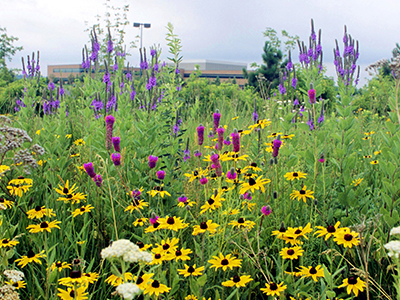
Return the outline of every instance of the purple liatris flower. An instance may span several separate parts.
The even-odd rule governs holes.
[[[97,175],[96,174],[94,170],[93,163],[91,162],[84,164],[84,168],[88,175],[92,178],[93,178]]]
[[[180,72],[178,68],[176,69],[175,70],[175,74],[179,74]]]
[[[227,172],[227,178],[231,180],[235,180],[237,177],[237,173],[235,172],[235,168],[231,168],[230,171]]]
[[[121,165],[121,155],[118,153],[113,153],[111,156],[111,158],[115,166],[117,166]]]
[[[103,77],[103,83],[107,83],[107,84],[111,82],[110,77],[110,75],[108,71],[106,71]]]
[[[214,133],[218,130],[217,129],[219,126],[221,115],[218,109],[217,109],[215,113],[213,115],[213,131]]]
[[[140,64],[140,68],[143,70],[147,69],[148,67],[148,63],[146,61],[142,61]]]
[[[202,175],[199,181],[201,181],[199,182],[203,185],[207,184],[208,180],[205,176],[204,178],[204,175]]]
[[[105,117],[106,127],[106,149],[109,150],[111,149],[113,129],[113,124],[114,126],[115,118],[111,115],[109,115]]]
[[[165,177],[165,173],[166,175],[165,171],[161,170],[159,170],[158,172],[157,170],[156,176],[157,174],[157,178],[160,180],[163,180]]]
[[[114,149],[116,152],[120,152],[121,148],[120,147],[120,137],[112,137],[112,141],[114,148]]]
[[[200,124],[198,128],[197,126],[197,141],[198,139],[199,146],[203,145],[204,139],[204,128],[203,124]]]
[[[49,82],[48,86],[48,90],[49,90],[53,91],[55,88],[55,84],[53,82]]]
[[[234,132],[231,134],[233,146],[233,152],[239,153],[238,152],[240,151],[240,136],[236,128],[232,131]]]
[[[148,159],[149,166],[151,169],[155,167],[158,160],[158,157],[156,156],[150,155]]]
[[[224,140],[223,144],[224,142],[224,146],[225,145],[229,146],[231,143],[229,136]]]
[[[217,130],[218,138],[217,150],[221,150],[223,146],[224,136],[223,137],[225,130],[221,125]]]
[[[273,142],[273,150],[272,155],[273,157],[277,157],[279,153],[279,148],[280,148],[282,143],[280,139],[280,137],[279,135],[277,140],[276,138]]]
[[[266,216],[270,215],[272,211],[270,206],[268,204],[267,206],[263,206],[261,210],[262,214],[265,216]]]
[[[220,176],[222,176],[222,170],[219,160],[219,155],[212,152],[210,158],[213,164],[216,171],[216,175],[219,177]]]
[[[309,99],[310,104],[315,104],[316,100],[316,91],[312,88],[308,91]]]
[[[102,183],[102,178],[100,174],[97,174],[93,179],[97,186],[100,187],[101,187]]]

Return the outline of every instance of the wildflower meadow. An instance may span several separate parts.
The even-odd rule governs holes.
[[[291,50],[281,71],[278,87],[271,90],[266,82],[260,81],[259,91],[249,87],[242,89],[233,83],[211,84],[195,72],[185,82],[179,72],[182,42],[169,24],[166,29],[169,49],[139,49],[140,72],[130,67],[123,46],[106,29],[104,41],[95,27],[91,32],[91,44],[83,48],[83,82],[76,80],[74,84],[48,83],[40,76],[39,53],[35,53],[22,61],[24,89],[12,101],[12,112],[0,116],[0,254],[0,299],[52,299],[75,300],[98,299],[174,299],[178,300],[281,299],[400,299],[399,242],[400,143],[399,80],[400,62],[395,59],[389,65],[391,72],[384,83],[375,78],[378,87],[382,84],[386,108],[380,111],[361,105],[362,96],[358,92],[359,71],[358,60],[362,47],[346,28],[342,37],[322,45],[321,34],[312,24],[309,41],[297,41],[296,48]],[[322,49],[332,44],[337,75],[334,97],[325,97],[327,89]],[[168,62],[160,61],[161,51],[168,51]]]

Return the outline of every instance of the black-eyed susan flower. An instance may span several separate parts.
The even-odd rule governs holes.
[[[204,233],[207,231],[211,233],[212,234],[217,232],[216,228],[220,226],[219,225],[215,223],[212,223],[212,220],[208,220],[207,222],[201,222],[200,225],[196,225],[192,228],[194,228],[192,235],[194,235],[195,236],[199,234]]]
[[[99,274],[95,272],[86,272],[88,273],[83,273],[82,276],[83,277],[86,284],[88,283],[92,284],[98,280]]]
[[[13,286],[16,290],[23,288],[26,288],[26,284],[27,285],[25,281],[21,280],[16,282],[13,282],[11,279],[8,283],[6,280],[5,284]]]
[[[226,271],[229,267],[232,271],[234,267],[241,267],[241,262],[242,260],[231,256],[231,254],[227,254],[225,257],[221,252],[218,256],[213,256],[213,259],[212,259],[208,261],[211,265],[212,264],[211,268],[215,268],[216,271],[218,268],[222,268],[224,272],[225,271]]]
[[[128,205],[124,211],[130,211],[130,213],[133,213],[134,210],[139,211],[143,209],[145,207],[149,206],[149,203],[148,203],[143,200],[141,200],[133,199],[130,204],[129,207]]]
[[[77,217],[79,215],[83,215],[83,214],[91,212],[94,208],[93,206],[89,204],[89,205],[84,206],[80,206],[82,207],[80,208],[75,209],[72,213],[73,217]]]
[[[138,226],[143,226],[146,222],[147,224],[148,219],[146,218],[140,218],[136,219],[133,223],[133,224],[135,227]]]
[[[7,248],[5,247],[11,248],[17,245],[19,242],[15,240],[11,240],[7,238],[3,239],[0,239],[0,248]]]
[[[86,292],[87,286],[82,286],[78,288],[71,287],[67,287],[67,290],[59,289],[61,288],[58,289],[59,293],[56,295],[58,296],[63,300],[84,300],[88,299],[88,293]]]
[[[269,138],[275,138],[279,135],[281,135],[282,137],[283,133],[277,132],[273,133],[272,133],[266,137]]]
[[[151,197],[155,197],[156,195],[160,195],[162,199],[166,195],[171,196],[171,194],[166,191],[164,191],[164,184],[160,185],[162,186],[157,186],[153,188],[153,190],[147,192]]]
[[[283,259],[290,259],[292,260],[297,259],[301,256],[303,255],[304,250],[302,250],[302,248],[298,246],[294,246],[296,247],[286,248],[288,247],[284,248],[280,251],[280,255],[281,255]]]
[[[369,136],[365,136],[367,137],[362,138],[362,140],[368,140],[372,138]]]
[[[371,132],[365,132],[364,134],[368,136],[373,134],[376,132],[372,131],[369,131]]]
[[[107,283],[113,286],[118,286],[124,282],[126,282],[130,280],[132,280],[133,276],[132,273],[128,272],[124,272],[126,273],[122,275],[122,274],[118,276],[113,274],[111,275],[106,279],[105,278],[105,283]]]
[[[200,214],[202,214],[208,211],[211,211],[216,209],[222,206],[222,203],[220,203],[226,199],[222,198],[221,198],[219,193],[216,195],[212,195],[201,208]]]
[[[77,189],[76,184],[75,184],[71,187],[70,188],[69,181],[70,180],[67,180],[64,185],[65,186],[59,185],[59,188],[55,188],[55,191],[59,194],[63,196],[68,196],[70,194],[74,194]]]
[[[298,201],[302,200],[306,203],[307,198],[314,199],[314,196],[312,195],[314,192],[306,189],[306,186],[304,186],[301,190],[297,191],[298,190],[294,190],[290,195],[290,199],[296,199],[296,197]]]
[[[234,287],[234,286],[238,288],[240,287],[244,287],[247,283],[253,280],[250,275],[243,275],[239,277],[238,275],[234,275],[229,281],[222,282],[222,286],[229,287]]]
[[[223,215],[235,215],[240,213],[239,209],[229,209],[225,211],[224,210]]]
[[[250,156],[243,154],[245,155],[239,155],[238,153],[234,152],[229,152],[227,157],[226,160],[228,161],[232,161],[236,162],[241,161],[247,161],[247,158]],[[226,161],[224,160],[220,159],[222,160],[220,161]]]
[[[309,223],[304,227],[301,226],[292,228],[290,227],[288,228],[284,235],[286,236],[290,236],[296,239],[300,238],[298,237],[303,237],[307,239],[309,238],[305,235],[307,234],[311,232],[312,232],[311,223]]]
[[[157,280],[151,280],[149,284],[146,287],[144,291],[144,295],[145,294],[149,293],[150,296],[154,294],[155,294],[158,298],[159,294],[167,293],[169,292],[171,288],[167,287],[166,285],[162,284]]]
[[[227,225],[232,225],[233,228],[237,227],[239,229],[243,229],[250,230],[255,226],[255,222],[247,220],[244,218],[240,218],[236,221],[232,221]]]
[[[254,162],[252,163],[248,166],[247,165],[244,169],[243,167],[243,172],[249,172],[247,171],[251,170],[255,172],[262,172],[262,169],[258,167],[257,163]]]
[[[337,221],[335,225],[329,225],[326,227],[320,226],[316,226],[317,230],[318,229],[314,234],[314,235],[317,234],[319,235],[316,237],[320,237],[325,236],[325,240],[327,240],[337,232],[339,231],[340,221]]]
[[[379,163],[379,161],[378,160],[374,160],[370,162],[370,164],[375,165]]]
[[[26,256],[23,256],[19,259],[15,260],[15,262],[18,262],[18,266],[22,266],[20,267],[23,268],[29,263],[33,262],[37,263],[42,264],[39,258],[43,258],[47,256],[43,253],[45,252],[44,250],[37,254],[34,253],[33,250],[29,250]]]
[[[80,146],[84,146],[85,145],[85,141],[82,139],[77,139],[79,140],[75,140],[74,143],[75,145]]]
[[[208,174],[208,170],[206,169],[196,168],[198,169],[196,169],[190,173],[186,173],[183,175],[189,178],[189,183],[192,182],[196,179],[200,179],[202,175],[205,176],[209,175]]]
[[[71,269],[71,264],[70,264],[66,262],[56,261],[58,262],[54,262],[51,266],[51,269],[52,271],[56,269],[60,272],[64,269]]]
[[[358,178],[360,179],[356,179],[352,181],[353,186],[355,187],[359,185],[360,185],[363,180],[363,178]]]
[[[381,150],[377,150],[379,151],[375,151],[374,154],[374,155],[378,155],[381,154]]]
[[[283,281],[279,284],[277,284],[272,282],[268,284],[268,283],[265,284],[265,288],[261,288],[260,290],[265,294],[272,296],[279,296],[279,294],[285,290],[286,290],[287,286],[288,285],[283,285]]]
[[[297,172],[289,172],[284,175],[284,177],[288,180],[294,181],[293,180],[295,179],[299,180],[301,178],[306,178],[307,173]]]
[[[13,204],[15,204],[11,201],[4,198],[0,197],[0,204],[4,206],[6,209],[9,208],[13,207]]]
[[[334,240],[338,245],[342,245],[346,248],[351,248],[355,246],[359,245],[360,241],[358,237],[359,234],[353,231],[352,231],[348,228],[343,228],[342,230],[335,232],[334,236]]]
[[[37,233],[47,231],[47,232],[51,232],[51,229],[56,228],[60,229],[60,227],[56,224],[60,224],[62,222],[60,221],[55,220],[51,222],[44,221],[39,224],[34,224],[30,225],[25,229],[30,229],[29,232],[32,233]]]
[[[282,221],[281,227],[278,230],[272,231],[272,235],[274,235],[279,239],[281,239],[287,230],[284,225]]]
[[[270,125],[271,123],[271,121],[266,120],[268,119],[265,119],[261,120],[256,120],[258,121],[254,124],[247,127],[252,131],[256,129],[264,129],[265,127]]]
[[[196,269],[196,264],[192,265],[194,266],[189,266],[185,264],[184,263],[185,269],[178,269],[178,273],[181,275],[184,275],[184,277],[194,276],[198,276],[202,275],[202,271],[203,272],[205,268],[204,266],[197,268]]]
[[[324,269],[320,266],[322,265],[318,265],[317,267],[310,266],[308,267],[302,266],[301,269],[302,276],[303,278],[310,277],[315,281],[317,282],[318,281],[318,277],[324,277]]]
[[[28,192],[30,188],[33,184],[33,180],[31,179],[20,176],[16,179],[12,179],[8,184],[7,188],[9,191],[10,195],[14,195],[20,197],[22,197],[24,193]]]
[[[372,155],[364,155],[363,158],[370,159],[368,158],[372,158]]]
[[[72,286],[76,284],[88,284],[90,279],[88,276],[83,276],[82,272],[79,270],[72,270],[69,275],[69,277],[60,278],[58,281],[60,285],[68,286]]]
[[[292,134],[289,134],[291,135],[284,134],[286,135],[281,135],[281,138],[284,139],[291,139],[296,135]]]
[[[137,244],[136,245],[139,247],[140,251],[145,251],[153,246],[151,245],[153,244],[144,244],[143,242],[139,241],[135,243]]]
[[[180,217],[174,217],[176,216],[171,217],[167,216],[165,218],[161,218],[157,221],[160,223],[160,229],[165,229],[177,231],[181,229],[183,229],[189,226],[189,224],[182,221]]]
[[[144,290],[151,280],[151,279],[154,275],[154,273],[147,273],[149,274],[144,274],[138,277],[136,276],[134,277],[134,281],[139,288],[143,290]]]
[[[272,182],[268,179],[263,179],[263,174],[256,179],[253,178],[249,178],[248,182],[245,182],[245,183],[241,185],[240,194],[243,194],[250,190],[253,194],[255,190],[260,190],[260,188],[262,192],[265,193],[265,189],[264,185],[269,184],[267,183]]]
[[[160,227],[160,223],[156,220],[157,221],[151,222],[151,225],[145,229],[145,233],[156,232],[154,231],[160,230],[159,225]]]
[[[190,249],[185,249],[181,248],[183,249],[177,250],[166,255],[166,259],[168,260],[172,260],[174,259],[177,261],[181,260],[183,261],[190,260],[190,258],[188,255],[192,253],[192,250]]]
[[[246,208],[251,212],[257,204],[257,203],[247,201],[243,201],[245,202],[242,202],[242,209]]]
[[[153,257],[152,261],[148,264],[151,265],[161,265],[163,261],[169,260],[167,258],[167,253],[152,253]]]
[[[53,209],[46,209],[45,206],[36,206],[35,208],[28,211],[27,212],[28,218],[31,219],[37,218],[38,219],[42,218],[45,216],[52,217],[56,215],[53,211]]]
[[[6,165],[0,165],[0,175],[3,175],[3,173],[11,169],[10,168],[10,167]]]
[[[362,293],[364,286],[365,288],[365,282],[363,281],[358,277],[357,278],[353,276],[352,277],[344,279],[343,280],[343,284],[338,287],[338,288],[347,287],[347,293],[350,294],[351,294],[352,291],[355,295],[357,297],[360,290]]]
[[[157,253],[164,253],[162,254],[170,253],[176,251],[178,247],[177,244],[179,243],[179,239],[177,238],[172,238],[170,241],[169,237],[167,240],[162,240],[160,244],[157,243],[156,245],[157,247],[152,249],[152,252]]]

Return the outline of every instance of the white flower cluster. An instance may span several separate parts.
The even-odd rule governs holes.
[[[101,251],[101,255],[103,259],[114,258],[121,258],[127,262],[137,262],[139,261],[150,262],[153,260],[153,256],[149,253],[144,251],[140,251],[139,247],[128,240],[122,239],[112,243],[112,245],[106,248]]]
[[[3,274],[10,280],[14,282],[15,283],[20,281],[23,280],[24,276],[24,273],[16,270],[5,270]]]
[[[400,249],[400,241],[391,241],[383,246],[389,251],[388,254],[391,258],[392,256],[396,258],[398,258],[399,257]]]
[[[130,283],[122,283],[124,284],[120,284],[116,289],[117,293],[122,297],[125,299],[131,300],[136,295],[140,293],[140,289],[139,288],[136,284]]]
[[[398,227],[392,228],[390,232],[390,235],[400,234],[400,226]]]

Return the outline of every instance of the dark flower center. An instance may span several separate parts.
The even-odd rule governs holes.
[[[279,232],[283,233],[287,231],[286,230],[285,227],[282,226],[279,230]]]
[[[317,274],[317,269],[316,271],[315,267],[311,267],[309,271],[310,274]]]
[[[348,279],[348,283],[352,285],[356,284],[357,283],[357,279],[355,277],[351,277]]]
[[[136,284],[138,285],[144,282],[144,279],[141,277],[140,276],[137,280]]]
[[[140,249],[144,247],[145,246],[143,242],[139,241],[135,244],[140,248]]]
[[[199,174],[197,170],[193,172],[194,177],[195,176],[199,176],[197,175]]]
[[[160,259],[161,258],[161,254],[155,254],[155,256],[153,256],[157,259]]]
[[[288,255],[292,255],[296,252],[292,249],[289,249],[287,252]]]
[[[165,244],[161,247],[165,250],[167,250],[171,247],[170,246],[169,244]]]
[[[75,295],[75,294],[74,290],[71,290],[71,292],[69,294],[70,297],[74,299]]]
[[[64,187],[63,189],[63,193],[66,194],[68,194],[69,190],[68,188]]]
[[[7,244],[9,241],[9,239],[5,239],[2,241],[3,244]]]
[[[160,283],[156,280],[154,280],[151,285],[153,288],[159,288],[160,287]]]
[[[256,184],[256,181],[252,178],[250,178],[249,181],[249,185],[252,186]]]
[[[54,265],[56,265],[56,267],[62,267],[62,263],[60,262],[58,262]]]
[[[206,230],[208,227],[206,223],[207,222],[203,222],[200,224],[200,228],[203,230]]]
[[[41,207],[40,206],[36,206],[35,209],[36,213],[37,212],[41,211]]]
[[[29,250],[27,254],[28,259],[29,258],[31,258],[35,257],[35,253],[31,250]]]
[[[221,265],[225,266],[229,264],[229,261],[228,260],[224,258],[225,259],[221,260]]]
[[[67,194],[66,197],[67,198],[69,199],[73,197],[73,195],[71,194]]]
[[[17,282],[13,283],[14,288],[15,287],[18,287],[19,286],[18,282]]]
[[[237,168],[236,171],[238,174],[241,174],[241,170],[242,172],[241,168]]]
[[[306,193],[306,191],[305,190],[301,190],[298,192],[302,195],[305,195]]]
[[[192,273],[196,270],[191,266],[187,269],[187,272]]]
[[[354,238],[353,237],[351,234],[345,234],[344,237],[345,240],[349,242],[350,241]]]
[[[85,211],[85,207],[82,207],[81,206],[80,211],[84,212],[82,211]]]
[[[70,272],[70,278],[77,279],[77,278],[81,278],[82,274],[81,275],[81,271],[77,270],[74,270]]]
[[[74,265],[79,265],[80,264],[80,260],[78,259],[74,259],[73,262]]]
[[[178,249],[175,253],[176,256],[181,256],[182,254],[183,253],[179,250]]]
[[[4,203],[5,201],[5,199],[4,198],[0,198],[0,203]]]
[[[336,232],[336,230],[334,226],[331,225],[327,227],[327,231],[328,233],[332,233]]]
[[[293,233],[298,234],[299,234],[303,231],[299,229],[298,229]]]
[[[211,205],[215,202],[214,199],[210,198],[206,201],[210,204],[208,205]]]
[[[254,162],[252,163],[251,164],[252,167],[257,167],[257,163]]]
[[[143,222],[142,219],[138,219],[137,222]]]
[[[244,218],[239,218],[238,221],[238,223],[243,224],[245,222]]]
[[[278,289],[278,288],[277,284],[273,283],[271,283],[269,284],[270,290],[274,291]]]
[[[224,191],[225,191],[229,188],[226,186],[224,186],[220,188]]]
[[[237,275],[236,274],[233,278],[233,282],[237,283],[240,282],[240,277]]]
[[[139,200],[135,199],[133,200],[132,201],[132,205],[134,206],[138,206],[139,204]]]
[[[216,178],[217,177],[216,173],[213,173],[211,176],[211,178]]]
[[[173,217],[169,217],[167,221],[167,224],[171,225],[175,224],[175,221]]]
[[[294,177],[298,177],[298,173],[296,172],[295,172],[291,175]]]
[[[40,228],[44,229],[49,227],[48,223],[45,221],[40,224]]]
[[[153,225],[154,228],[158,228],[159,225],[161,225],[157,222],[156,221]]]

